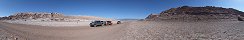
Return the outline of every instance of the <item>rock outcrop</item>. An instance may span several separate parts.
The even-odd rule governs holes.
[[[12,20],[25,19],[32,19],[45,18],[60,18],[64,17],[64,15],[59,13],[51,13],[37,12],[28,12],[24,13],[17,13],[13,15],[11,15],[5,18],[5,19]]]
[[[172,8],[168,10],[162,12],[158,15],[150,15],[145,19],[148,20],[172,20],[170,19],[179,20],[205,20],[212,19],[216,20],[217,19],[236,19],[238,16],[239,15],[244,16],[243,13],[244,15],[244,12],[242,12],[232,8],[228,8],[216,7],[212,6],[200,7],[195,7],[185,6],[181,6],[183,7],[173,8]],[[158,16],[156,17],[151,17],[153,16]]]
[[[91,16],[66,16],[60,13],[53,13],[39,12],[20,12],[22,13],[17,13],[13,15],[11,15],[7,17],[1,17],[0,20],[22,20],[27,21],[28,20],[43,21],[87,21],[90,20],[88,21],[93,20],[115,20],[113,19],[106,18]]]
[[[244,21],[241,17],[238,17],[238,21]]]
[[[146,19],[155,20],[157,19],[159,15],[157,14],[151,14],[147,17],[146,18]]]

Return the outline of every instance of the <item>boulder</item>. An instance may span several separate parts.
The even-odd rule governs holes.
[[[244,21],[242,18],[238,17],[238,21]]]

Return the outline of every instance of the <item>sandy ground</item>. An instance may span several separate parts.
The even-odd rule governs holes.
[[[10,33],[11,33],[13,34],[9,36],[20,36],[19,40],[109,40],[118,39],[113,37],[115,37],[116,36],[117,38],[117,34],[122,34],[119,32],[123,32],[122,31],[118,29],[122,28],[124,28],[119,26],[123,25],[125,24],[117,25],[113,25],[113,28],[112,26],[100,27],[95,27],[83,26],[63,27],[53,27],[41,26],[29,25],[15,24],[5,23],[1,22],[0,25],[1,23],[1,29],[6,30]],[[112,30],[115,29],[117,30]],[[119,38],[119,35],[118,36]]]
[[[244,22],[236,21],[232,21],[212,22],[178,22],[162,21],[158,22],[152,21],[135,21],[133,22],[125,22],[122,24],[109,26],[97,27],[82,26],[66,27],[56,27],[40,26],[28,25],[16,24],[12,24],[8,23],[0,22],[1,36],[0,38],[3,40],[8,39],[29,40],[240,40],[244,39]]]

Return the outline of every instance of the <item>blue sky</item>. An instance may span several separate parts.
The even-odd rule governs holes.
[[[191,6],[215,6],[228,8],[232,8],[237,9],[241,11],[244,11],[244,0],[0,0],[0,16],[7,16],[13,14],[17,12],[57,12],[62,13],[66,15],[80,15],[95,16],[108,18],[123,19],[127,18],[134,19],[142,19],[148,16],[149,14],[154,13],[159,13],[163,11],[168,9],[182,6],[186,5]]]

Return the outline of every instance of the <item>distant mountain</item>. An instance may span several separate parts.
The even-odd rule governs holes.
[[[182,6],[183,7],[173,8],[172,8],[168,10],[164,11],[159,14],[151,14],[145,19],[148,20],[172,20],[170,19],[179,20],[201,20],[216,19],[234,19],[240,16],[244,16],[244,12],[242,12],[238,10],[232,8],[228,8],[216,7],[212,6],[198,7]]]

